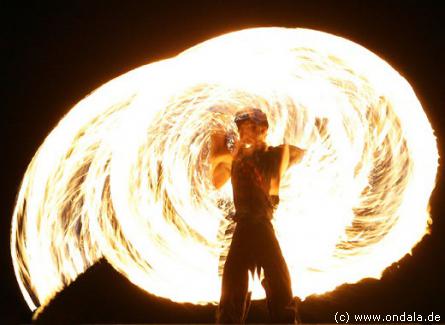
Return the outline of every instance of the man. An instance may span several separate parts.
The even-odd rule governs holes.
[[[213,133],[211,141],[210,160],[212,168],[212,183],[217,188],[223,186],[230,177],[232,182],[236,225],[231,244],[224,266],[221,298],[216,317],[217,323],[244,323],[250,305],[250,294],[248,294],[248,271],[254,274],[255,268],[259,275],[262,267],[265,277],[262,284],[266,292],[268,308],[272,323],[296,323],[298,318],[296,303],[292,294],[290,276],[271,222],[275,210],[279,202],[279,192],[280,180],[287,169],[293,164],[299,162],[304,154],[304,150],[286,144],[275,147],[269,146],[265,143],[268,127],[267,117],[261,110],[253,108],[236,114],[235,121],[239,131],[240,138],[233,151],[229,151],[225,143],[225,134]]]

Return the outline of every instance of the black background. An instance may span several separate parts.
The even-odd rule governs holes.
[[[1,249],[1,271],[2,317],[9,322],[29,322],[31,315],[18,288],[12,269],[9,245],[10,222],[16,194],[25,169],[38,147],[60,119],[73,105],[103,83],[141,65],[172,56],[200,42],[224,33],[245,28],[267,26],[300,27],[315,29],[342,36],[366,47],[387,61],[410,82],[421,102],[438,137],[439,149],[443,153],[444,108],[443,73],[445,15],[438,2],[412,1],[286,1],[236,1],[188,1],[120,1],[82,1],[69,4],[61,1],[53,5],[36,2],[2,6],[2,70],[3,92],[1,109],[2,137],[2,160],[5,164],[2,171]],[[373,284],[378,294],[370,295],[368,289],[349,287],[359,301],[370,310],[380,307],[383,300],[387,311],[421,311],[439,313],[443,322],[445,318],[445,293],[443,275],[445,264],[443,251],[445,247],[441,173],[439,169],[438,182],[432,197],[433,232],[414,249],[414,255],[406,257],[387,271],[388,279]],[[321,321],[334,322],[333,316],[315,299],[303,321]],[[346,300],[338,305],[345,310],[352,304]],[[184,322],[179,316],[174,321],[178,323]],[[154,320],[148,315],[145,322]],[[201,319],[206,323],[213,320]]]

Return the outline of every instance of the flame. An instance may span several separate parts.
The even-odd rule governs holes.
[[[280,189],[280,204],[273,222],[291,273],[294,294],[302,298],[314,293],[325,293],[344,283],[354,283],[365,277],[380,277],[384,269],[407,254],[429,230],[428,201],[435,184],[438,161],[436,138],[420,103],[408,82],[387,63],[368,50],[346,39],[309,29],[256,28],[226,34],[200,44],[173,58],[145,65],[108,82],[75,105],[47,137],[32,160],[23,178],[12,220],[11,250],[16,276],[25,299],[32,310],[46,303],[60,290],[102,257],[135,284],[149,292],[179,302],[206,303],[219,301],[221,278],[217,268],[230,240],[223,235],[230,222],[225,218],[233,209],[231,183],[218,190],[211,185],[208,160],[210,135],[215,130],[225,130],[233,141],[237,136],[233,115],[240,107],[257,106],[267,114],[270,126],[267,141],[269,145],[288,143],[308,149],[303,161],[287,171]],[[265,297],[257,278],[251,284],[254,299]]]

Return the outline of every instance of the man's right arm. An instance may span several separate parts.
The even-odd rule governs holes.
[[[209,159],[211,164],[211,170],[212,184],[218,189],[222,187],[227,181],[230,177],[231,173],[232,153],[228,150],[226,143],[226,134],[222,132],[217,132],[211,135],[211,140],[210,155]]]

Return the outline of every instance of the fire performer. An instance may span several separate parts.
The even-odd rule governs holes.
[[[272,323],[295,323],[299,320],[296,302],[292,293],[290,275],[271,221],[274,211],[278,205],[280,180],[287,169],[292,165],[300,161],[305,151],[297,147],[286,144],[274,147],[266,144],[265,140],[268,128],[267,116],[260,109],[251,108],[237,113],[235,119],[240,138],[231,152],[227,147],[226,134],[217,132],[212,135],[211,141],[210,160],[212,168],[212,181],[215,188],[220,188],[231,177],[235,210],[234,220],[236,224],[228,254],[224,265],[221,296],[216,316],[216,323],[244,323],[249,310],[251,294],[248,290],[248,271],[254,274],[256,269],[259,277],[262,267],[265,278],[261,281],[266,293],[268,309]]]

